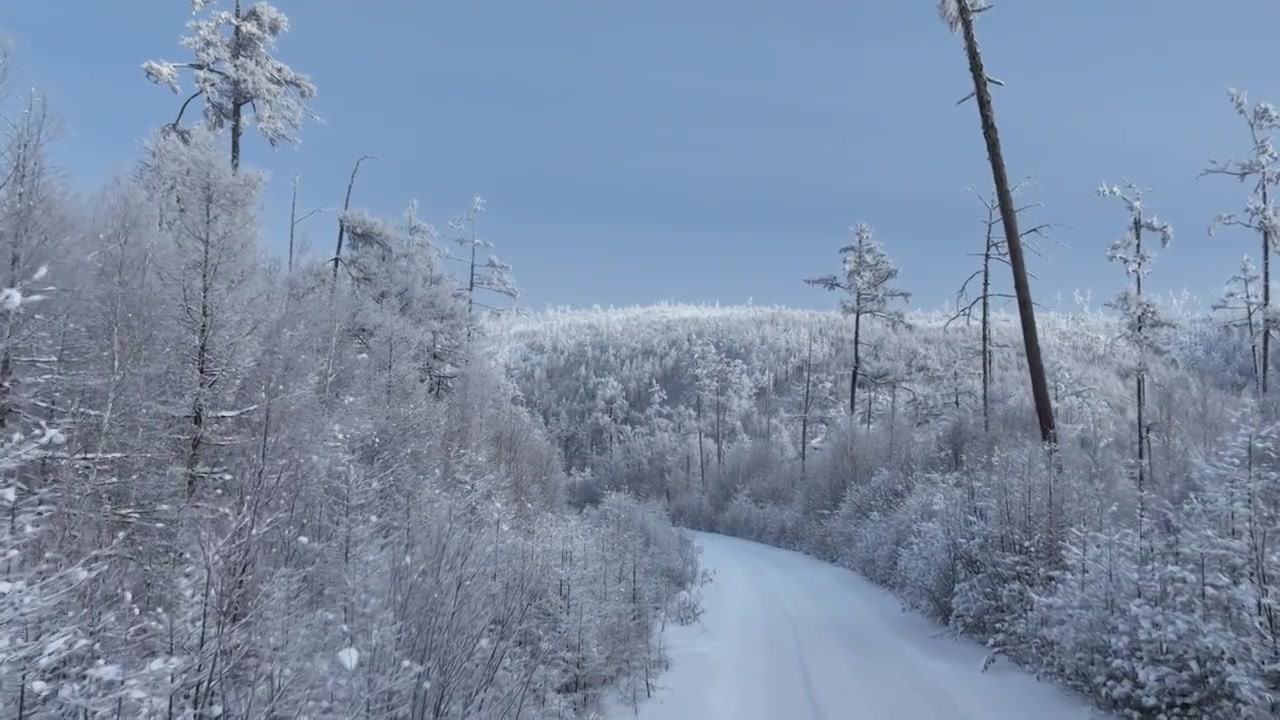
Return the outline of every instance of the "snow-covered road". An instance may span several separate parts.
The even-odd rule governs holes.
[[[985,651],[976,644],[940,636],[941,629],[919,616],[905,611],[892,595],[850,572],[803,555],[737,539],[699,533],[703,565],[714,572],[714,582],[705,588],[705,613],[699,626],[669,628],[666,637],[673,667],[658,678],[659,690],[639,707],[639,718],[680,720],[755,719],[798,720],[1077,720],[1093,717],[1085,702],[1013,668],[1003,661],[980,673]],[[633,715],[629,708],[618,717]]]

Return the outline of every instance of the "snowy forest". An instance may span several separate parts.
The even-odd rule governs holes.
[[[1276,416],[1270,265],[1276,245],[1280,158],[1272,143],[1280,112],[1234,89],[1223,96],[1222,112],[1239,115],[1239,136],[1221,139],[1225,157],[1188,170],[1240,187],[1239,204],[1203,225],[1257,249],[1207,302],[1153,295],[1144,286],[1162,252],[1177,252],[1173,229],[1130,183],[1102,183],[1096,201],[1113,214],[1116,241],[1095,246],[1097,261],[1123,283],[1124,292],[1098,306],[1079,296],[1075,310],[1036,311],[1029,343],[1025,317],[1002,309],[1018,295],[1015,251],[1033,250],[1045,227],[1029,187],[994,175],[996,188],[974,196],[975,230],[955,235],[972,249],[973,267],[956,276],[953,311],[914,312],[891,255],[892,240],[859,223],[828,266],[796,280],[833,293],[839,312],[667,305],[626,309],[565,310],[500,320],[499,346],[528,406],[544,421],[569,464],[571,502],[587,508],[619,492],[660,500],[678,524],[752,539],[828,559],[892,590],[906,606],[988,646],[992,663],[1004,658],[1089,696],[1102,708],[1132,718],[1269,718],[1280,713],[1280,427]],[[994,118],[973,24],[984,3],[942,2],[943,16],[965,39],[984,126]],[[1000,156],[986,133],[993,166]]]
[[[470,229],[481,201],[439,233],[408,208],[403,217],[377,218],[349,204],[336,223],[336,247],[317,258],[268,251],[258,217],[264,176],[252,169],[250,147],[290,143],[308,119],[314,81],[275,58],[276,39],[288,29],[287,17],[269,5],[197,1],[179,60],[147,62],[135,79],[173,92],[173,113],[143,137],[138,163],[88,194],[49,159],[61,126],[41,93],[20,91],[12,73],[5,87],[0,175],[0,252],[4,259],[0,356],[0,508],[0,718],[573,717],[596,708],[607,690],[641,698],[664,662],[655,627],[696,620],[698,568],[692,545],[655,503],[615,494],[581,513],[566,504],[567,477],[559,450],[536,415],[512,401],[518,390],[480,351],[492,298],[516,294],[509,267],[488,258]]]
[[[172,113],[141,129],[137,162],[99,188],[82,189],[52,158],[61,130],[56,106],[9,78],[0,87],[0,427],[0,718],[573,718],[646,699],[669,667],[662,629],[699,622],[706,573],[688,528],[742,537],[832,561],[892,591],[908,608],[989,649],[988,664],[1007,661],[1086,696],[1101,708],[1131,718],[1268,718],[1280,713],[1280,421],[1277,414],[1270,261],[1277,245],[1280,111],[1239,91],[1224,92],[1222,112],[1239,115],[1239,134],[1193,171],[1240,188],[1239,202],[1203,224],[1252,248],[1217,299],[1156,296],[1145,282],[1178,244],[1141,185],[1100,177],[1097,202],[1115,216],[1115,242],[1084,248],[1126,288],[1108,302],[1052,311],[1033,303],[1025,266],[1047,234],[1033,186],[1007,177],[974,27],[984,1],[939,3],[968,60],[992,174],[975,168],[974,223],[950,239],[973,249],[948,311],[916,311],[871,209],[805,282],[832,301],[833,311],[689,305],[523,311],[513,270],[476,229],[483,198],[434,227],[411,204],[396,218],[360,209],[360,157],[334,196],[333,245],[303,253],[292,232],[313,212],[293,204],[286,248],[274,248],[261,221],[265,177],[252,158],[300,138],[318,82],[277,57],[290,22],[271,4],[197,0],[182,44],[170,60],[140,58],[137,78],[172,100]]]

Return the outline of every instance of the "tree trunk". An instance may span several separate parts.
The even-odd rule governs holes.
[[[287,268],[289,275],[293,271],[295,252],[295,233],[298,222],[297,217],[297,208],[299,177],[296,172],[293,177],[291,202],[290,217],[290,224],[288,242],[288,249]]]
[[[986,248],[984,252],[981,309],[981,314],[982,408],[984,433],[990,434],[990,393],[992,360],[990,314],[990,267],[992,251],[991,231],[989,226]]]
[[[802,427],[800,452],[801,462],[801,480],[805,480],[807,467],[807,451],[809,418],[811,403],[812,341],[812,337],[810,337],[806,363],[805,386],[803,401]]]
[[[1260,368],[1261,372],[1261,394],[1266,398],[1269,388],[1269,373],[1270,329],[1271,325],[1270,310],[1271,295],[1270,288],[1270,260],[1272,249],[1271,229],[1268,223],[1262,223],[1262,261],[1263,265],[1262,284],[1262,305],[1263,309],[1261,323],[1262,332]],[[1264,207],[1269,207],[1268,187],[1264,176],[1261,186],[1261,198]]]
[[[723,463],[723,426],[725,414],[721,385],[717,384],[716,402],[714,424],[714,438],[716,449],[717,472],[721,470]]]
[[[705,454],[702,412],[702,397],[700,393],[696,399],[696,419],[699,450],[700,480],[701,489],[704,496],[706,495],[706,478],[705,471],[706,467]]]
[[[241,89],[236,87],[232,105],[232,113],[230,133],[231,141],[230,159],[233,172],[238,172],[240,164],[241,142],[243,131],[243,107],[245,103],[241,99]],[[232,59],[233,64],[242,47],[241,12],[241,0],[236,0],[234,8],[234,19]]]
[[[1010,186],[1000,144],[991,95],[974,28],[973,11],[966,0],[958,0],[957,6],[982,126],[997,195],[1013,278],[1034,402],[1042,441],[1049,447],[1050,452],[1056,452],[1057,438],[1055,424],[1038,337],[1033,306],[1015,207],[1012,200]]]
[[[1139,366],[1135,381],[1137,433],[1137,468],[1138,516],[1139,562],[1141,568],[1145,549],[1146,501],[1145,495],[1146,483],[1146,439],[1145,416],[1145,359],[1142,355],[1146,348],[1140,347]],[[1136,270],[1135,275],[1135,293],[1140,303],[1143,294],[1142,273],[1142,233],[1143,221],[1140,213],[1133,221],[1133,230],[1135,237]],[[1137,330],[1140,343],[1143,329],[1139,314]]]
[[[232,111],[231,134],[231,163],[233,172],[238,172],[240,164],[241,146],[241,141],[243,129],[243,120],[242,105],[237,103],[233,107]]]
[[[212,261],[210,254],[212,240],[207,231],[202,241],[200,304],[200,321],[197,332],[196,363],[196,387],[192,404],[192,426],[186,463],[186,494],[189,499],[196,491],[205,431],[205,411],[206,395],[213,385],[213,373],[210,366],[212,323],[211,303],[212,279],[210,275],[210,265]],[[211,225],[211,220],[207,215],[208,208],[206,204],[206,229]]]
[[[859,377],[860,355],[860,337],[862,313],[858,308],[854,314],[854,350],[853,366],[851,370],[850,403],[850,411],[851,423],[856,416],[856,393]]]

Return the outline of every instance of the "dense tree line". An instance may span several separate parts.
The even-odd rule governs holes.
[[[145,65],[149,77],[179,90],[184,71],[195,77],[176,117],[148,136],[137,164],[85,197],[50,159],[57,122],[41,95],[6,95],[0,155],[0,424],[0,718],[569,717],[588,713],[616,688],[633,701],[644,697],[664,663],[657,624],[696,618],[698,568],[692,545],[654,504],[615,495],[586,513],[568,508],[564,462],[538,417],[512,403],[517,388],[477,350],[488,314],[476,291],[515,294],[507,266],[475,256],[484,239],[466,234],[462,279],[447,269],[447,242],[409,208],[403,218],[381,218],[349,205],[338,221],[346,245],[317,259],[290,256],[287,264],[265,252],[258,215],[264,176],[251,168],[251,130],[273,144],[295,139],[316,86],[275,58],[275,41],[289,28],[283,13],[263,3],[227,9],[199,0],[186,42],[191,60]]]

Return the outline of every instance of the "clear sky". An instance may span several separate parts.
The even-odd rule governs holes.
[[[326,122],[305,128],[302,146],[273,152],[256,137],[249,140],[246,162],[273,172],[264,218],[271,243],[283,247],[291,172],[302,172],[304,205],[337,205],[354,157],[370,152],[383,158],[363,169],[355,203],[397,214],[412,196],[440,228],[478,192],[489,200],[483,228],[526,289],[526,305],[626,305],[663,300],[829,307],[834,299],[799,279],[835,270],[850,224],[863,220],[876,228],[919,306],[937,307],[949,298],[973,262],[964,254],[980,245],[980,207],[965,187],[990,185],[974,104],[955,105],[968,85],[961,44],[937,19],[934,0],[843,2],[832,0],[539,0],[278,0],[294,28],[281,42],[279,58],[312,76],[320,90],[314,108]],[[1050,262],[1036,261],[1036,288],[1045,304],[1080,287],[1109,297],[1120,284],[1119,270],[1105,262],[1104,251],[1124,223],[1119,201],[1094,198],[1098,183],[1128,178],[1156,190],[1147,204],[1174,224],[1177,236],[1151,279],[1156,289],[1209,295],[1223,284],[1246,251],[1257,257],[1256,238],[1235,230],[1210,239],[1204,231],[1213,214],[1243,205],[1245,189],[1223,178],[1195,179],[1206,159],[1245,152],[1248,136],[1225,98],[1228,85],[1280,104],[1275,48],[1280,6],[1275,0],[1009,0],[983,16],[979,31],[990,72],[1007,83],[995,97],[1011,174],[1039,176],[1040,220],[1064,224]],[[182,59],[178,41],[190,9],[187,0],[42,0],[8,4],[0,20],[31,83],[49,92],[70,133],[60,156],[87,186],[133,158],[140,136],[174,116],[179,100],[145,80],[138,66],[144,59]],[[335,233],[331,217],[308,221],[309,236],[327,251]]]

